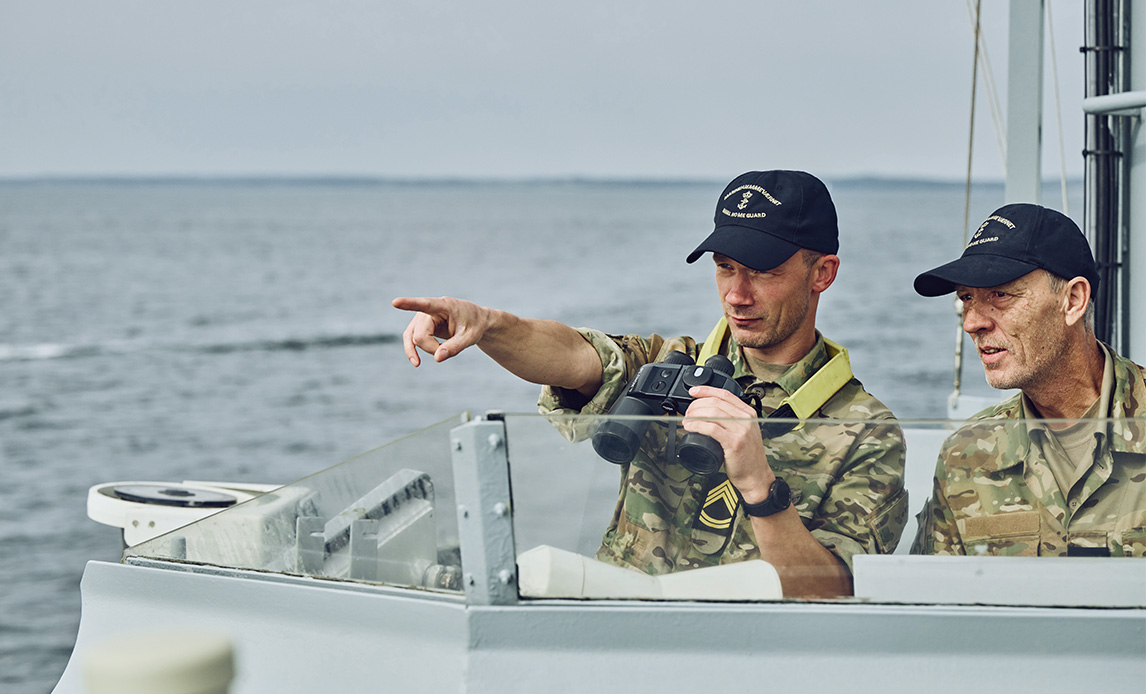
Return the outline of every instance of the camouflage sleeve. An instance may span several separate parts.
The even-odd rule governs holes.
[[[553,386],[543,386],[537,408],[541,414],[605,414],[628,381],[625,371],[625,355],[618,341],[599,331],[580,327],[577,332],[598,352],[602,365],[602,386],[589,401],[575,391]]]
[[[946,469],[945,462],[947,450],[946,445],[939,457],[936,469],[933,486],[933,494],[917,516],[918,527],[911,550],[911,554],[942,555],[964,555],[965,551],[957,525],[947,499],[946,490]]]
[[[906,447],[902,431],[895,419],[874,425],[868,425],[865,434],[857,438],[848,460],[838,477],[827,490],[810,526],[811,534],[827,549],[839,557],[852,570],[852,558],[857,554],[892,553],[898,544],[907,520],[908,500],[903,478]]]
[[[594,395],[588,400],[578,392],[557,387],[543,386],[538,403],[538,411],[544,415],[606,415],[641,365],[655,361],[666,342],[663,338],[655,334],[646,338],[633,335],[617,336],[586,328],[579,328],[577,332],[597,350],[602,364],[602,385]],[[584,430],[583,423],[571,418],[564,420],[554,417],[553,424],[570,442],[586,439],[592,433]],[[677,343],[681,340],[686,340],[696,348],[690,339],[683,338],[670,342]]]

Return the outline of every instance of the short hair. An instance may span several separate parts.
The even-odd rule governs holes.
[[[1095,331],[1095,324],[1096,308],[1092,293],[1088,299],[1088,303],[1085,309],[1084,318],[1085,325],[1087,332],[1093,334]],[[1053,292],[1058,293],[1062,291],[1069,279],[1048,271],[1044,270],[1047,278],[1048,285]]]
[[[800,248],[799,251],[801,253],[806,269],[811,269],[819,259],[827,254],[817,251],[805,248]]]

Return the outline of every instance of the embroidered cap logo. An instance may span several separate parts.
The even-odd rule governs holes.
[[[721,212],[728,217],[745,219],[762,218],[767,217],[767,213],[761,209],[761,205],[756,205],[756,212],[745,212],[746,208],[754,201],[750,200],[757,192],[766,200],[777,206],[783,204],[760,186],[752,185],[743,185],[729,192],[722,198],[726,202],[737,194],[741,194],[741,199],[736,205],[735,211],[727,207],[721,207]]]
[[[972,237],[971,241],[967,244],[966,248],[970,248],[980,244],[993,242],[999,240],[999,236],[995,235],[984,238],[981,238],[988,225],[995,221],[1006,229],[1014,230],[1016,227],[1014,223],[1007,219],[996,215],[993,215],[985,220]],[[996,231],[995,234],[1000,233]]]

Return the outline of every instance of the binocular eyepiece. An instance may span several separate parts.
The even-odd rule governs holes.
[[[665,361],[642,366],[609,412],[610,416],[675,414],[683,415],[694,398],[687,393],[692,386],[704,385],[722,388],[742,398],[743,391],[732,378],[734,368],[730,360],[720,355],[711,356],[703,366],[696,365],[693,359],[683,352],[673,351],[668,354]],[[592,438],[593,447],[602,458],[617,464],[627,464],[635,458],[649,423],[648,419],[609,419],[602,423]],[[689,432],[684,435],[676,446],[678,462],[694,474],[709,475],[716,473],[724,462],[723,450],[718,442],[705,435]]]

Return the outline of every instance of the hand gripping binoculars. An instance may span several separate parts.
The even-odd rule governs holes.
[[[695,364],[692,358],[679,350],[668,353],[665,361],[642,366],[609,412],[610,416],[674,414],[683,415],[694,398],[688,394],[690,387],[704,385],[722,388],[742,398],[743,391],[732,378],[734,367],[729,359],[720,355],[711,356],[703,366]],[[617,464],[627,464],[635,458],[650,421],[646,419],[609,419],[602,423],[592,438],[593,447],[602,458]],[[679,463],[694,474],[710,475],[719,471],[724,459],[722,447],[712,437],[688,431],[676,445],[676,457]]]

